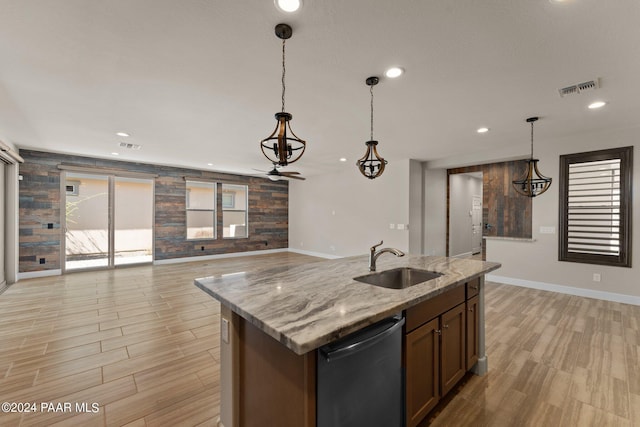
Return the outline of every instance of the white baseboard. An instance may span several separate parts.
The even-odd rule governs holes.
[[[190,257],[185,257],[160,260],[154,260],[152,265],[159,265],[183,263],[187,262],[202,261],[229,258],[277,253],[290,252],[329,259],[334,259],[343,258],[340,256],[325,254],[316,252],[306,251],[290,248],[281,248],[279,249],[272,249],[253,251],[240,252],[221,254]],[[62,273],[62,269],[58,269],[54,270],[47,270],[31,272],[24,272],[18,273],[18,280],[42,277],[61,275]]]
[[[327,254],[316,252],[309,251],[298,249],[292,248],[288,248],[289,253],[290,252],[317,257],[328,259],[335,259],[344,258],[341,256],[339,256],[331,254]]]
[[[18,280],[25,279],[45,277],[62,275],[62,269],[54,269],[52,270],[47,270],[28,272],[18,272]]]
[[[272,249],[253,251],[240,252],[221,254],[190,257],[184,257],[153,261],[153,265],[160,265],[181,263],[197,261],[202,261],[229,258],[277,253],[290,252],[329,259],[337,259],[343,257],[334,255],[289,248],[281,248],[279,249]],[[18,273],[18,280],[42,277],[61,275],[62,273],[61,269],[54,270],[48,270],[29,272],[24,272]]]
[[[490,281],[505,284],[554,292],[590,298],[622,303],[640,306],[640,297],[629,295],[601,291],[540,282],[494,275],[489,273],[486,277],[486,281]]]
[[[241,257],[245,256],[258,255],[262,255],[266,254],[287,252],[290,250],[286,248],[282,248],[280,249],[273,249],[253,251],[239,252],[221,254],[200,256],[175,258],[162,260],[157,260],[153,261],[153,265],[158,265],[182,263],[188,262],[199,261],[213,260],[217,259]]]

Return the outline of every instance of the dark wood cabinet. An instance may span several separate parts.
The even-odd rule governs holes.
[[[441,375],[440,387],[442,396],[446,395],[453,387],[464,375],[466,371],[466,354],[465,350],[466,340],[465,332],[466,314],[465,304],[463,303],[448,311],[440,316],[441,328],[442,332],[441,339],[441,361],[440,365]]]
[[[466,298],[468,300],[477,295],[478,295],[480,287],[480,278],[476,278],[476,279],[470,281],[465,284]]]
[[[404,346],[404,360],[406,376],[406,426],[413,427],[420,425],[431,410],[435,407],[439,400],[449,392],[477,362],[479,350],[478,342],[479,324],[479,301],[480,279],[478,278],[406,310],[406,332]]]
[[[406,335],[405,350],[406,394],[406,426],[414,427],[421,421],[437,403],[440,397],[439,382],[440,347],[440,330],[439,319],[435,318]]]
[[[478,360],[479,354],[479,298],[477,295],[466,301],[466,369],[469,370],[473,367]]]

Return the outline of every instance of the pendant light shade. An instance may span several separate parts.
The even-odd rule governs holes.
[[[513,188],[520,194],[529,197],[535,197],[547,191],[551,185],[552,179],[541,174],[538,169],[538,163],[539,159],[534,159],[533,154],[533,123],[538,120],[538,117],[532,117],[525,120],[531,124],[531,156],[527,163],[525,174],[520,179],[512,181]]]
[[[370,88],[371,99],[370,106],[370,121],[371,125],[370,140],[365,142],[366,148],[365,155],[356,162],[358,168],[362,175],[370,179],[374,179],[380,176],[384,172],[387,161],[379,155],[377,149],[378,141],[373,140],[373,88],[379,81],[378,77],[370,77],[366,79],[366,83]]]
[[[282,40],[282,95],[281,99],[282,105],[281,112],[275,113],[276,127],[272,134],[260,142],[260,147],[263,154],[267,159],[275,165],[285,166],[298,160],[304,153],[306,146],[306,142],[295,135],[291,128],[290,122],[292,118],[291,114],[285,111],[285,75],[286,71],[285,62],[285,41],[292,36],[292,28],[286,24],[278,24],[275,28],[275,35]]]

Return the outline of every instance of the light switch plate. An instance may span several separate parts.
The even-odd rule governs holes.
[[[556,232],[556,228],[553,226],[540,226],[540,234],[555,234]]]

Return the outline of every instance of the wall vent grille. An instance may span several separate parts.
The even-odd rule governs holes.
[[[137,144],[128,143],[124,142],[119,142],[118,145],[119,147],[132,150],[139,150],[143,147],[141,145]]]
[[[561,98],[570,95],[579,94],[584,91],[589,91],[594,90],[599,88],[600,86],[599,78],[596,79],[580,83],[562,88],[558,89]]]

